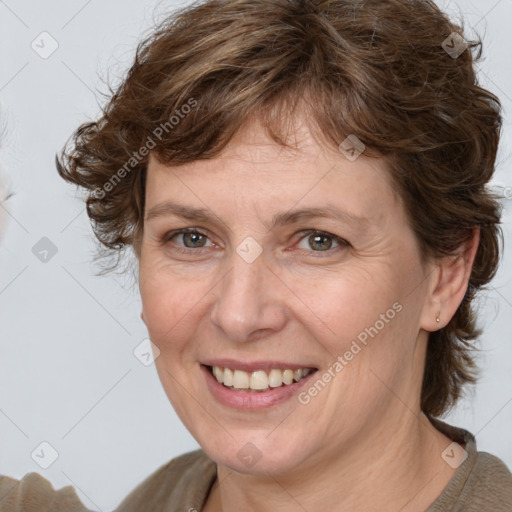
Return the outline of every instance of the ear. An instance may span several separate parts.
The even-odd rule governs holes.
[[[141,311],[140,316],[141,320],[145,323],[144,315],[143,311]]]
[[[462,301],[466,292],[473,265],[479,244],[480,238],[480,228],[475,228],[471,239],[460,247],[456,254],[444,257],[438,261],[432,274],[429,289],[421,319],[421,328],[429,332],[437,331],[448,324]]]

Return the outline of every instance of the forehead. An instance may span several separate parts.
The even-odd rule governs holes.
[[[238,218],[255,214],[268,223],[275,222],[277,213],[291,210],[319,208],[328,205],[346,212],[349,216],[363,218],[382,217],[398,207],[397,197],[391,182],[385,160],[361,156],[354,161],[349,160],[342,152],[318,143],[307,129],[302,128],[291,135],[288,142],[293,142],[293,148],[283,147],[270,140],[262,128],[254,122],[239,132],[219,155],[211,159],[194,161],[185,165],[175,166],[162,164],[152,154],[149,161],[146,188],[146,213],[167,202],[205,210],[211,209],[217,215],[235,211]]]

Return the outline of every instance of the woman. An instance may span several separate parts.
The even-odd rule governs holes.
[[[463,386],[476,378],[471,346],[477,335],[473,305],[476,293],[494,277],[499,257],[499,207],[485,187],[493,175],[501,121],[499,100],[477,84],[473,64],[481,43],[466,43],[461,32],[432,2],[420,0],[337,0],[320,2],[283,0],[211,0],[192,6],[166,21],[139,47],[134,65],[97,122],[83,124],[57,162],[60,176],[90,191],[86,206],[98,239],[114,254],[132,247],[138,260],[143,319],[152,340],[158,373],[172,406],[203,449],[176,458],[151,475],[122,502],[117,511],[337,510],[366,511],[512,510],[512,475],[500,459],[477,451],[473,435],[438,420],[459,399]]]

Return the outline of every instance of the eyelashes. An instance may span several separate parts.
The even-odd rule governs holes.
[[[330,240],[337,244],[337,247],[334,247],[334,249],[346,247],[349,245],[347,241],[337,236],[327,232],[315,230],[310,230],[300,233],[303,235],[299,242],[306,240],[306,243],[311,243],[313,240],[313,244],[317,244],[319,240]],[[319,251],[311,251],[314,252],[328,252],[332,250],[332,242],[327,249],[322,249]]]
[[[194,254],[206,252],[212,247],[219,247],[211,241],[209,235],[197,228],[187,228],[169,232],[162,238],[161,242],[163,245],[172,247],[172,250],[185,254]],[[351,246],[349,242],[329,232],[313,229],[299,231],[293,236],[299,239],[294,243],[294,247],[305,241],[306,246],[298,249],[316,255],[326,254],[331,255],[339,250],[345,249]],[[178,244],[173,240],[181,238],[184,245]],[[315,245],[318,249],[318,243],[321,247],[319,251],[314,249]]]
[[[174,231],[168,234],[164,237],[163,242],[166,243],[172,241],[176,237],[182,235],[184,239],[185,235],[191,235],[194,237],[198,238],[202,237],[204,239],[209,239],[208,235],[194,228],[181,229],[183,230]],[[196,247],[186,247],[187,249],[196,250]],[[198,246],[199,250],[205,246]]]

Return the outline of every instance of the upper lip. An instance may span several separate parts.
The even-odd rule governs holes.
[[[293,363],[274,360],[249,361],[241,361],[225,358],[221,359],[211,359],[202,361],[202,364],[206,366],[216,366],[224,368],[229,368],[233,370],[241,370],[247,372],[252,372],[260,370],[264,370],[279,369],[284,370],[289,369],[293,370],[300,369],[310,369],[315,370],[317,368],[309,364]]]

